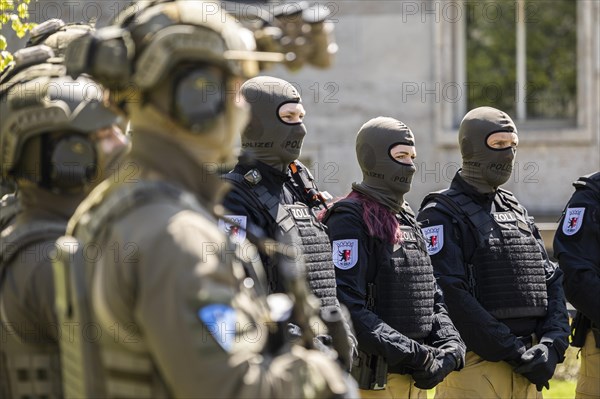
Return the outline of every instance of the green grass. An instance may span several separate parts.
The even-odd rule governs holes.
[[[554,380],[550,380],[550,390],[543,389],[543,395],[544,399],[570,399],[574,398],[575,394],[576,381]],[[435,394],[435,389],[427,391],[427,395],[428,399],[433,399]]]
[[[570,399],[574,398],[575,394],[576,381],[553,380],[554,379],[550,381],[550,391],[543,390],[544,399]]]

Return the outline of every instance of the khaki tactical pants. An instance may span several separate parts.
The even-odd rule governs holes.
[[[414,386],[414,381],[410,375],[394,374],[388,372],[387,379],[387,384],[385,389],[379,390],[359,390],[361,399],[427,399],[426,390],[422,390]]]
[[[575,399],[596,399],[600,398],[600,349],[596,347],[596,344],[594,336],[591,330],[587,333],[585,344],[581,351],[581,365],[578,378]]]
[[[542,394],[536,390],[535,385],[531,384],[525,377],[512,371],[512,367],[505,362],[487,362],[473,352],[469,351],[466,356],[466,366],[460,371],[450,373],[436,388],[435,399],[543,399]]]

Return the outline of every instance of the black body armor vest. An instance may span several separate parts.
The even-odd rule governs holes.
[[[539,244],[532,232],[531,223],[527,218],[526,213],[512,193],[498,188],[498,196],[509,208],[509,212],[497,212],[489,213],[465,194],[452,188],[440,192],[431,194],[424,199],[423,204],[433,201],[442,204],[453,218],[458,218],[476,239],[470,240],[463,235],[463,253],[470,279],[472,292],[485,309],[499,320],[517,318],[542,317],[546,315],[548,300],[543,256]]]
[[[396,216],[401,226],[402,240],[399,244],[394,245],[382,242],[376,237],[375,251],[379,253],[374,260],[369,260],[369,268],[373,264],[376,268],[374,280],[376,293],[374,312],[385,322],[404,335],[412,339],[421,340],[430,334],[432,327],[434,309],[435,281],[433,274],[433,269],[422,233],[412,213],[407,212]],[[363,220],[362,212],[362,206],[359,201],[345,199],[334,204],[329,214],[335,212],[346,211]]]
[[[247,181],[242,175],[235,173],[229,173],[223,177],[239,187],[247,201],[266,214],[278,227],[277,234],[286,235],[293,243],[301,248],[303,260],[306,266],[308,284],[313,294],[320,299],[322,307],[336,306],[337,302],[336,293],[336,283],[330,243],[325,226],[317,220],[311,209],[306,205],[298,203],[292,205],[286,204],[281,204],[279,198],[271,195],[265,187],[259,184],[254,185]],[[279,285],[276,267],[272,264],[267,264],[266,267],[270,293],[275,291]]]

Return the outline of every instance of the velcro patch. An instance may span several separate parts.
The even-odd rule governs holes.
[[[585,211],[585,207],[579,207],[577,208],[567,208],[564,218],[563,223],[562,230],[565,235],[570,236],[574,235],[579,231],[583,223],[583,218]]]
[[[517,221],[516,215],[512,212],[496,212],[492,214],[496,222],[501,223],[513,223]]]
[[[426,241],[428,254],[431,256],[436,254],[440,252],[443,247],[444,243],[444,232],[443,225],[436,225],[423,228],[422,230]]]
[[[415,233],[412,228],[412,227],[405,226],[401,226],[401,236],[402,242],[411,242],[416,243],[417,241],[417,237]]]
[[[220,230],[231,238],[232,242],[239,244],[243,242],[246,238],[247,216],[239,215],[225,215],[225,219],[232,221],[233,223],[220,219],[218,225]]]
[[[342,270],[346,270],[350,269],[356,265],[358,258],[358,239],[346,239],[344,240],[337,240],[333,241],[332,246],[332,256],[334,265],[338,268]]]
[[[231,351],[237,337],[236,322],[237,319],[235,310],[231,307],[225,304],[210,304],[198,310],[198,315],[200,319],[206,326],[209,332],[220,346],[227,352]]]

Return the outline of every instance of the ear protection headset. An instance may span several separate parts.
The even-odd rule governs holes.
[[[91,182],[96,175],[97,167],[97,153],[93,139],[91,137],[75,133],[67,133],[53,140],[49,134],[45,135],[45,139],[48,145],[43,147],[49,149],[42,157],[42,166],[43,170],[47,171],[43,184],[47,184],[50,189],[66,192],[78,191],[88,183]]]
[[[171,116],[182,125],[194,132],[202,131],[208,125],[212,122],[214,118],[224,112],[225,108],[226,94],[225,92],[227,83],[226,77],[209,67],[195,67],[185,69],[180,72],[174,77],[173,82],[171,109]]]

